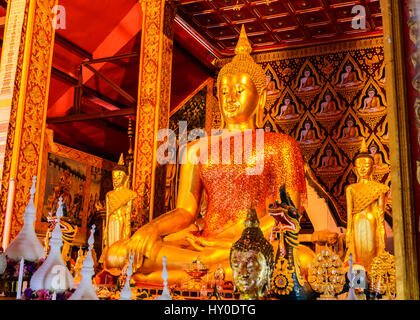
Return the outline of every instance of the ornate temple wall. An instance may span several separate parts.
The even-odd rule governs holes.
[[[345,187],[357,180],[354,168],[354,160],[364,138],[371,153],[375,158],[376,164],[374,180],[390,185],[389,141],[385,87],[384,53],[381,36],[302,48],[282,50],[254,55],[255,60],[261,64],[266,73],[268,92],[264,123],[264,129],[289,134],[300,142],[305,161],[313,172],[321,186],[327,191],[337,206],[341,221],[347,221],[345,206]],[[220,122],[220,114],[215,103],[212,122]],[[386,220],[392,225],[390,199]],[[220,60],[218,67],[222,67],[230,59]]]

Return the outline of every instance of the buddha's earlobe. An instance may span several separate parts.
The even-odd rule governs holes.
[[[264,119],[264,112],[266,101],[267,93],[266,88],[264,88],[259,97],[258,105],[256,115],[256,124],[257,128],[262,128],[264,125],[263,121]]]

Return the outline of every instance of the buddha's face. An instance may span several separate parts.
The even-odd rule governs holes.
[[[352,71],[352,66],[348,65],[346,67],[346,72],[348,73]]]
[[[253,299],[260,297],[267,282],[269,270],[264,255],[260,252],[254,250],[244,251],[235,250],[232,254],[231,259],[231,265],[235,287],[239,290],[241,297]]]
[[[358,158],[355,163],[356,169],[357,172],[360,177],[360,178],[365,179],[370,177],[373,171],[373,161],[371,158],[367,157],[361,157],[363,158]]]
[[[349,128],[353,127],[354,123],[352,119],[348,119],[350,120],[347,120],[347,125]]]
[[[290,99],[286,98],[284,101],[285,105],[290,105]]]
[[[329,156],[333,155],[332,154],[332,150],[331,149],[327,149],[326,151],[326,155]]]
[[[304,124],[306,130],[309,130],[311,128],[311,124],[308,122],[306,122],[305,125]]]
[[[374,90],[370,90],[368,93],[369,98],[370,97],[374,97],[375,95],[375,91]]]
[[[378,149],[374,146],[373,146],[370,148],[371,154],[375,155],[373,154],[376,154],[377,150]]]
[[[121,170],[115,170],[113,171],[112,172],[112,177],[113,185],[114,189],[118,188],[124,185],[125,180],[126,176],[125,172]]]
[[[331,94],[330,96],[329,94],[325,96],[325,100],[328,102],[332,101],[331,100]]]
[[[229,123],[241,123],[249,120],[256,110],[259,103],[259,95],[256,86],[248,73],[237,73],[235,74],[227,74],[221,77],[219,92],[219,100],[221,105],[221,109],[224,119]]]
[[[311,72],[308,70],[307,69],[304,73],[304,74],[306,78],[310,76]]]

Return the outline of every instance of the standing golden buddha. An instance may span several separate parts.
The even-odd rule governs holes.
[[[118,164],[115,167],[112,172],[113,189],[106,194],[106,222],[103,240],[105,252],[111,245],[120,240],[128,239],[131,235],[131,214],[133,202],[137,195],[134,191],[130,190],[127,186],[129,179],[127,167],[124,164],[123,155],[121,154]]]
[[[105,261],[105,269],[115,273],[123,267],[129,254],[135,254],[134,266],[136,273],[133,278],[139,282],[161,284],[161,257],[166,256],[170,283],[179,282],[185,275],[184,266],[194,260],[199,254],[202,260],[212,273],[220,264],[226,271],[226,280],[232,280],[232,271],[229,264],[230,247],[240,238],[249,205],[253,201],[260,223],[260,228],[267,239],[274,224],[274,219],[267,214],[267,204],[276,201],[280,185],[286,184],[294,203],[300,210],[306,198],[306,188],[303,159],[298,142],[288,135],[271,132],[256,132],[256,126],[262,127],[262,121],[266,99],[266,82],[264,70],[249,56],[252,50],[243,26],[233,60],[222,68],[218,75],[217,84],[220,111],[222,116],[225,129],[221,135],[201,138],[188,144],[181,163],[177,203],[175,209],[158,217],[142,227],[128,240],[118,242],[109,248]],[[201,195],[204,190],[208,197],[207,209],[203,229],[199,229],[196,223]],[[244,141],[244,136],[251,132],[253,149],[250,156],[242,148],[238,153],[233,143],[238,137]],[[248,175],[248,169],[257,165],[251,165],[251,159],[258,159],[264,164],[260,174]],[[224,144],[230,145],[230,162],[221,161]],[[263,135],[263,148],[255,148],[257,133]],[[213,152],[201,152],[204,146],[208,150],[219,149],[218,159],[214,159]],[[236,162],[238,155],[242,160],[241,164]],[[201,159],[198,163],[191,159]]]
[[[385,250],[385,231],[384,212],[390,187],[372,180],[374,159],[369,155],[365,140],[363,140],[359,155],[356,158],[355,165],[359,180],[357,183],[349,185],[346,190],[347,210],[347,229],[346,238],[347,252],[345,261],[349,260],[349,255],[352,253],[356,263],[363,265],[367,271],[373,259],[383,251]]]

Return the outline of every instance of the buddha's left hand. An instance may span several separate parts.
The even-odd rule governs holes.
[[[224,238],[205,238],[193,235],[194,234],[188,234],[185,239],[189,242],[192,247],[199,251],[203,251],[206,248],[220,248],[229,249],[232,245],[233,242],[232,239]]]

